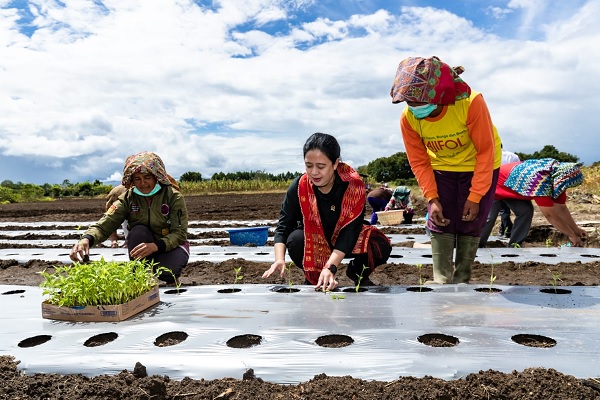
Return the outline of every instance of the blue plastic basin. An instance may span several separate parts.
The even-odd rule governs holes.
[[[229,234],[231,244],[240,246],[247,245],[265,246],[268,236],[268,226],[262,226],[260,227],[239,228],[231,229],[227,230]]]

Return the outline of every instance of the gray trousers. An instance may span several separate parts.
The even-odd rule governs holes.
[[[512,247],[516,244],[521,246],[528,234],[532,221],[534,212],[534,208],[530,200],[510,199],[494,200],[494,201],[481,235],[479,247],[485,247],[494,226],[503,202],[508,206],[515,216],[508,246]]]

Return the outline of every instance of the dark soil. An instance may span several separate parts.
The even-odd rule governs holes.
[[[600,380],[597,371],[590,371],[589,379],[578,379],[551,369],[538,368],[506,373],[488,370],[450,381],[429,377],[400,377],[394,381],[366,381],[349,377],[329,377],[317,370],[312,380],[295,385],[281,385],[265,382],[250,369],[243,376],[216,380],[170,379],[166,376],[146,376],[144,365],[138,364],[119,374],[96,376],[41,374],[28,375],[17,368],[18,361],[8,356],[0,356],[0,399],[268,399],[461,399],[600,399]],[[191,221],[214,221],[235,220],[277,219],[283,193],[269,194],[189,196],[185,199]],[[561,286],[583,285],[598,286],[600,262],[547,264],[535,262],[518,263],[506,261],[493,265],[497,285],[531,285],[548,286],[552,274],[560,274]],[[100,217],[105,203],[104,199],[70,199],[44,203],[0,204],[0,222],[92,222]],[[243,284],[288,283],[276,278],[265,280],[260,277],[270,264],[233,259],[220,263],[198,261],[190,263],[181,277],[182,285],[227,284],[231,282],[232,267],[242,265]],[[41,281],[38,272],[61,263],[34,260],[21,264],[11,259],[0,259],[0,284],[37,285]],[[419,278],[414,265],[387,264],[378,268],[370,277],[378,285],[419,285]],[[566,239],[537,216],[525,246],[545,246],[564,243]],[[598,204],[587,203],[580,205],[582,211],[573,213],[577,221],[586,220],[589,235],[585,246],[598,248]],[[475,262],[471,283],[490,286],[490,266]],[[341,265],[339,275],[340,285],[351,285]],[[227,246],[229,241],[218,240],[227,237],[216,232],[214,244]],[[292,278],[296,282],[304,281],[299,269],[294,268]],[[386,228],[386,233],[402,233],[403,227]],[[423,279],[431,278],[431,267],[423,269]],[[425,212],[417,207],[417,218]],[[491,246],[503,246],[499,240]],[[413,246],[403,242],[400,246]]]

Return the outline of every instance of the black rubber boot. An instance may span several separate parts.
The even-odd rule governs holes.
[[[412,224],[413,215],[415,214],[409,213],[404,213],[403,218],[402,224]]]

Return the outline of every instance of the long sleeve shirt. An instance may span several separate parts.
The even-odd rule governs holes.
[[[473,91],[469,98],[460,100],[454,104],[446,105],[437,117],[418,119],[406,108],[402,114],[400,124],[406,151],[409,162],[425,198],[429,200],[439,197],[434,174],[434,170],[464,172],[474,172],[468,200],[478,203],[490,188],[493,171],[501,165],[501,142],[496,129],[493,124],[486,104],[481,94]]]
[[[153,233],[159,253],[170,251],[184,243],[187,239],[188,216],[184,198],[181,193],[170,186],[163,186],[159,192],[150,197],[139,196],[130,189],[120,198],[112,204],[99,221],[91,225],[83,236],[89,239],[91,244],[104,242],[126,219],[128,222],[128,229],[140,224],[148,226]]]
[[[315,187],[314,190],[317,200],[317,205],[325,236],[332,250],[338,250],[347,255],[351,254],[353,248],[357,241],[361,231],[364,218],[359,217],[354,220],[347,226],[340,230],[335,246],[331,242],[331,238],[340,215],[343,196],[348,186],[348,182],[343,182],[336,172],[334,184],[330,192],[326,194],[321,193],[319,189]],[[296,229],[303,228],[303,219],[298,194],[298,183],[300,178],[298,176],[289,187],[282,203],[279,220],[275,231],[274,238],[275,243],[285,243],[289,234]]]

